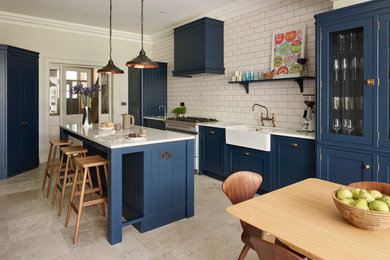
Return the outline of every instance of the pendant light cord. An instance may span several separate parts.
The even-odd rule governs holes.
[[[143,34],[144,18],[144,11],[143,13],[144,7],[143,9],[144,0],[141,0],[141,46],[143,51]]]
[[[109,25],[109,41],[110,53],[109,56],[111,61],[112,59],[112,0],[110,0],[110,8]]]

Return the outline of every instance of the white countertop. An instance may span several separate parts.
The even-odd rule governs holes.
[[[93,124],[93,127],[88,129],[84,128],[81,124],[68,124],[64,125],[61,125],[61,127],[85,138],[112,149],[117,148],[145,145],[178,141],[185,140],[190,140],[195,138],[194,135],[181,133],[178,132],[166,131],[144,127],[147,129],[147,136],[139,138],[133,138],[127,139],[128,133],[139,133],[142,127],[138,126],[134,126],[129,130],[121,130],[117,131],[112,135],[101,137],[97,137],[95,136],[105,132],[105,130],[98,129],[98,124]]]
[[[272,134],[270,135],[275,135],[282,136],[298,138],[309,139],[314,140],[315,138],[315,132],[311,133],[303,133],[297,132],[297,129],[292,128],[288,128],[278,127],[270,133]],[[232,126],[246,125],[243,123],[239,123],[220,121],[216,121],[218,122],[211,122],[199,123],[200,126],[206,126],[220,128],[225,128]],[[272,131],[272,127],[267,127],[267,129],[271,129]],[[255,125],[260,128],[262,127],[259,125]],[[247,124],[250,125],[252,124]]]

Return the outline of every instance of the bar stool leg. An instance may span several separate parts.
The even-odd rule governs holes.
[[[48,183],[47,198],[49,197],[51,187],[51,183],[52,181],[54,168],[56,155],[57,150],[57,146],[55,146],[54,149],[54,154],[53,152],[51,167],[49,179]]]
[[[62,212],[63,203],[65,195],[66,188],[66,184],[68,183],[67,179],[68,179],[67,175],[68,173],[69,163],[71,155],[67,156],[66,168],[65,169],[63,182],[61,194],[61,198],[60,203],[58,216],[61,216]],[[53,202],[55,198],[56,197],[53,197]],[[57,188],[56,189],[57,191]]]
[[[96,166],[96,170],[98,183],[99,189],[99,195],[101,199],[103,197],[103,193],[102,188],[100,176],[99,168],[100,167]],[[102,208],[102,212],[104,217],[106,216],[105,213],[105,205],[103,201],[101,204]]]
[[[84,196],[85,189],[86,183],[87,173],[89,172],[89,168],[87,167],[84,172],[84,173],[81,192],[80,197],[79,206],[77,214],[77,219],[75,229],[75,235],[73,243],[76,244],[77,242],[78,235],[80,223],[83,206]]]
[[[60,159],[59,167],[57,172],[57,176],[55,184],[54,192],[51,205],[54,205],[57,191],[57,185],[59,185],[59,184],[61,173],[63,162],[63,160],[65,155],[63,152]],[[68,162],[68,158],[69,158],[67,155],[66,169],[67,171]]]
[[[89,167],[87,167],[88,179],[89,179],[88,181],[90,189],[93,189],[92,179],[90,173]],[[95,195],[93,191],[91,194],[93,200],[95,200]],[[96,204],[92,205],[96,208]]]
[[[77,164],[76,166],[75,175],[74,177],[75,181],[73,183],[72,190],[69,202],[67,214],[66,220],[65,227],[68,227],[70,215],[72,207],[75,191],[77,180],[79,170],[79,166]]]
[[[46,182],[47,176],[48,171],[50,166],[51,166],[50,161],[51,161],[51,157],[53,145],[51,144],[50,143],[50,148],[47,161],[46,166],[44,177],[42,188],[42,190],[44,190]]]

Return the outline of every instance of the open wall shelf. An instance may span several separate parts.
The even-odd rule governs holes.
[[[240,84],[244,86],[248,95],[249,91],[249,83],[258,82],[273,81],[288,80],[292,80],[296,81],[300,88],[300,92],[303,92],[303,80],[310,79],[315,79],[315,77],[313,76],[302,76],[304,77],[300,77],[282,78],[268,79],[264,79],[248,81],[229,81],[229,83],[234,84]]]

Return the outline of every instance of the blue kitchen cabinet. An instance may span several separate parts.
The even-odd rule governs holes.
[[[381,182],[390,183],[390,154],[386,154],[388,155],[378,155],[378,177],[377,175],[378,180],[377,181]]]
[[[165,130],[165,122],[162,120],[146,118],[144,118],[144,126],[147,127],[153,128],[161,130]]]
[[[358,151],[354,151],[332,148],[334,147],[321,147],[320,152],[319,164],[318,166],[320,169],[317,177],[329,181],[346,185],[354,182],[367,181],[377,181],[377,176],[376,172],[374,169],[374,155],[370,153],[361,153]]]
[[[273,189],[278,189],[283,187],[308,178],[312,178],[316,177],[315,168],[315,141],[306,139],[278,136],[272,136],[272,152],[273,172],[272,176],[273,180]]]
[[[270,178],[269,168],[270,162],[270,152],[266,152],[258,150],[236,146],[228,145],[228,167],[227,171],[228,175],[238,171],[250,171],[255,172],[259,174],[263,177],[263,181],[260,187],[259,191],[260,193],[267,192],[272,190]]]
[[[227,147],[225,143],[225,129],[212,127],[200,126],[199,129],[199,169],[201,174],[214,175],[220,179],[227,177],[225,169],[225,165],[227,154]]]
[[[382,179],[379,175],[383,168],[377,160],[386,160],[376,154],[390,153],[390,111],[389,84],[390,76],[389,69],[390,45],[389,36],[390,6],[388,1],[376,0],[316,15],[317,37],[316,49],[317,53],[317,136],[317,175],[322,178],[337,181],[345,184],[356,181],[373,180]],[[370,165],[369,169],[361,168],[366,165]],[[374,157],[375,168],[372,163]],[[379,167],[375,166],[379,163]]]
[[[136,125],[144,125],[144,116],[164,116],[164,111],[158,107],[163,106],[167,107],[167,63],[158,62],[159,67],[154,69],[146,69],[128,68],[128,113],[134,116]]]
[[[38,138],[38,63],[39,54],[35,52],[22,49],[6,45],[0,45],[0,179],[8,178],[28,170],[38,167],[39,163]]]

